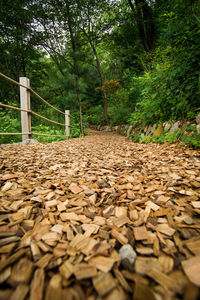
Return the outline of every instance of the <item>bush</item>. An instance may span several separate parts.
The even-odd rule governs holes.
[[[197,132],[196,127],[191,125],[186,129],[186,133],[184,133],[180,130],[176,130],[176,131],[172,133],[168,132],[164,133],[157,137],[147,136],[136,134],[131,134],[130,136],[133,142],[145,143],[146,144],[151,142],[155,143],[159,143],[161,144],[166,142],[171,143],[177,142],[181,141],[187,144],[191,147],[195,149],[196,149],[200,148],[200,134]]]
[[[88,113],[87,120],[88,124],[93,125],[100,125],[102,123],[103,117],[103,109],[102,105],[97,105],[99,106],[95,106],[90,109]]]
[[[13,116],[8,113],[6,114],[5,112],[1,111],[0,112],[0,120],[1,118],[0,127],[0,132],[3,133],[20,133],[21,131],[21,127],[20,120],[21,119],[17,118],[17,114],[12,114],[15,116]],[[16,143],[21,141],[21,136],[14,136],[10,135],[10,136],[5,135],[0,135],[0,144],[3,144]]]

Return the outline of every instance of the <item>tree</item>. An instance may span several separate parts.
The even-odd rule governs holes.
[[[146,52],[150,52],[154,50],[155,49],[156,33],[152,9],[150,5],[148,4],[146,0],[135,0],[135,8],[132,1],[133,0],[128,0],[129,5],[136,19],[137,24],[139,33],[144,49]]]

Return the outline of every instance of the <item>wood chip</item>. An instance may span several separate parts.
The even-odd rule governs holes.
[[[133,229],[134,235],[136,240],[145,240],[149,237],[148,236],[147,232],[146,227],[142,226],[140,227],[134,227]]]
[[[134,287],[134,295],[133,299],[136,300],[142,300],[147,299],[152,300],[156,300],[156,298],[151,288],[146,285],[143,284],[138,281],[136,281],[136,283]]]
[[[45,268],[48,264],[51,259],[52,259],[53,255],[48,253],[42,257],[41,258],[40,260],[36,262],[36,266],[38,266],[40,268]]]
[[[46,201],[45,204],[46,209],[57,206],[58,202],[57,204],[57,200],[52,200],[50,201]]]
[[[5,237],[7,238],[0,239],[0,246],[6,245],[10,243],[16,242],[20,240],[20,238],[16,236],[11,236],[9,237]]]
[[[0,284],[1,284],[9,278],[11,274],[11,267],[9,267],[5,269],[0,273]]]
[[[170,225],[166,224],[159,224],[156,226],[156,230],[157,230],[162,233],[163,233],[168,236],[171,236],[175,233],[175,229],[174,229],[168,226]]]
[[[62,276],[63,276],[67,281],[73,273],[74,271],[74,267],[69,261],[65,261],[59,268],[59,270]]]
[[[30,246],[32,254],[33,260],[36,261],[40,259],[41,258],[41,254],[40,250],[38,246],[35,242],[31,242]]]
[[[64,221],[79,221],[79,216],[75,213],[71,212],[73,213],[61,213],[60,216],[61,220]]]
[[[93,284],[98,294],[102,297],[109,293],[111,291],[116,287],[117,283],[116,281],[111,274],[112,273],[105,273],[107,274],[102,273],[101,274],[97,276],[92,279]]]
[[[173,291],[177,291],[177,283],[167,275],[161,272],[154,267],[154,268],[153,268],[147,272],[148,277],[149,276],[159,284],[164,287],[164,288],[169,289]]]
[[[195,255],[200,255],[200,239],[198,236],[198,239],[194,238],[196,239],[191,239],[184,242],[186,243],[184,243],[189,250]]]
[[[14,286],[25,283],[28,284],[31,278],[33,271],[33,269],[34,267],[32,262],[26,258],[21,258],[17,264],[16,263],[12,269],[12,272],[10,277],[8,282]]]
[[[72,183],[69,187],[70,191],[75,194],[77,194],[83,191],[84,190],[77,185],[78,184]]]
[[[145,205],[154,211],[156,211],[160,209],[160,206],[159,206],[151,201],[147,201],[145,204]]]
[[[171,272],[173,270],[174,262],[173,258],[167,255],[161,255],[160,257],[159,255],[158,261],[160,265],[161,269],[162,272],[166,273],[166,274]]]
[[[130,221],[128,217],[123,215],[119,217],[114,221],[114,225],[118,227],[120,227],[126,224],[130,223]]]
[[[182,261],[182,263],[181,263],[185,273],[191,282],[197,286],[200,287],[200,271],[199,273],[200,267],[200,256],[195,256],[187,260]]]
[[[44,269],[37,269],[34,274],[34,275],[33,279],[31,283],[30,294],[30,300],[42,300],[43,298],[43,294],[44,284],[45,276]]]
[[[128,243],[128,239],[122,234],[116,230],[114,228],[111,232],[111,235],[115,238],[123,245],[127,244]]]
[[[83,263],[81,264],[75,265],[74,270],[73,272],[77,280],[83,280],[81,279],[91,278],[97,275],[97,270],[95,266],[94,268],[94,266]]]
[[[13,293],[10,299],[11,300],[24,300],[29,291],[29,289],[28,285],[24,284],[19,284],[21,285],[18,285],[16,289]]]
[[[104,272],[109,272],[112,268],[115,261],[116,260],[108,257],[101,256],[97,256],[97,257],[92,258],[87,262],[91,265],[94,266],[98,269]]]
[[[193,201],[191,202],[193,207],[196,208],[200,208],[200,201]]]
[[[150,255],[154,253],[153,248],[146,247],[140,246],[135,248],[137,249],[136,250],[139,254],[144,255]]]
[[[22,256],[26,253],[26,249],[22,249],[20,250],[14,254],[9,257],[4,261],[0,264],[0,272],[5,268],[10,265],[16,261]]]
[[[148,273],[152,268],[156,268],[157,270],[161,271],[161,268],[157,258],[149,257],[147,257],[137,256],[135,262],[135,272],[141,275],[144,275]]]

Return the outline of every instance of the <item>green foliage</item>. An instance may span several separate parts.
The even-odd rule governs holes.
[[[138,143],[140,140],[140,135],[136,133],[131,134],[128,138],[130,138],[131,136],[132,141],[136,143]]]
[[[99,106],[94,106],[88,111],[88,115],[87,120],[89,124],[93,125],[97,125],[101,124],[102,120],[103,113],[103,109],[102,105],[97,105]]]
[[[5,113],[6,112],[0,111],[0,121],[1,119],[0,126],[0,132],[3,133],[20,133],[21,131],[21,127],[19,119],[10,115]],[[0,144],[3,144],[16,143],[21,141],[21,136],[4,135],[0,135]]]
[[[41,124],[37,125],[32,127],[32,131],[37,133],[53,135],[65,135],[65,131],[60,129],[61,130],[54,128],[54,127]],[[40,136],[34,135],[34,138],[40,142],[43,143],[55,142],[58,141],[64,140],[67,138],[58,137],[54,137]]]
[[[157,55],[152,63],[152,70],[144,72],[144,75],[138,78],[140,93],[140,99],[137,100],[136,109],[132,114],[130,120],[130,124],[140,124],[142,123],[146,125],[175,119],[194,118],[196,112],[199,108],[199,102],[198,100],[200,95],[198,70],[194,63],[198,65],[197,47],[192,47],[184,50],[179,46],[173,48],[169,47],[163,50],[158,49],[156,55]]]
[[[200,134],[196,132],[195,133],[195,134],[191,136],[187,134],[185,134],[181,137],[181,141],[187,144],[193,148],[198,149],[200,149]]]
[[[167,142],[168,143],[183,142],[187,144],[191,147],[195,149],[199,149],[200,147],[200,134],[197,132],[196,127],[192,126],[188,126],[188,127],[184,133],[180,130],[176,130],[176,131],[172,133],[168,132],[163,133],[160,135],[155,137],[151,136],[146,136],[142,134],[137,133],[133,133],[128,137],[131,138],[133,142],[146,143],[144,144],[151,143],[158,143],[162,144]]]
[[[168,132],[165,133],[165,141],[170,142],[168,143],[172,143],[178,140],[182,133],[182,132],[181,130],[177,130],[172,133]]]
[[[181,137],[180,140],[183,142],[196,149],[200,148],[200,135],[197,131],[196,126],[192,125],[191,125],[187,127],[184,133]]]
[[[14,111],[7,113],[1,109],[0,114],[1,123],[0,121],[0,133],[21,133],[20,113]],[[44,120],[36,118],[33,115],[32,120],[32,132],[51,135],[65,135],[65,128],[58,125],[51,124]],[[78,115],[75,119],[71,118],[70,121],[71,128],[70,129],[70,138],[81,137],[80,124],[78,120]],[[18,143],[22,141],[21,135],[11,136],[13,135],[0,135],[0,144]],[[59,141],[67,139],[64,137],[54,137],[40,136],[34,135],[32,136],[40,142],[49,143]],[[49,117],[55,120],[56,113],[52,113]],[[87,126],[87,121],[85,117],[83,121],[84,126]],[[64,120],[56,120],[62,122]],[[85,132],[86,134],[86,129]]]

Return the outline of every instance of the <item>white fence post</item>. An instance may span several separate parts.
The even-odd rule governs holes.
[[[65,125],[66,137],[69,138],[70,136],[70,111],[69,110],[65,110]]]
[[[20,101],[21,109],[30,110],[30,90],[20,86]],[[31,131],[31,113],[23,111],[21,111],[21,125],[22,133],[32,132]],[[25,77],[20,77],[19,80],[19,82],[25,86],[29,87],[29,79]],[[31,138],[31,134],[25,134],[27,135],[22,135],[22,141]]]

